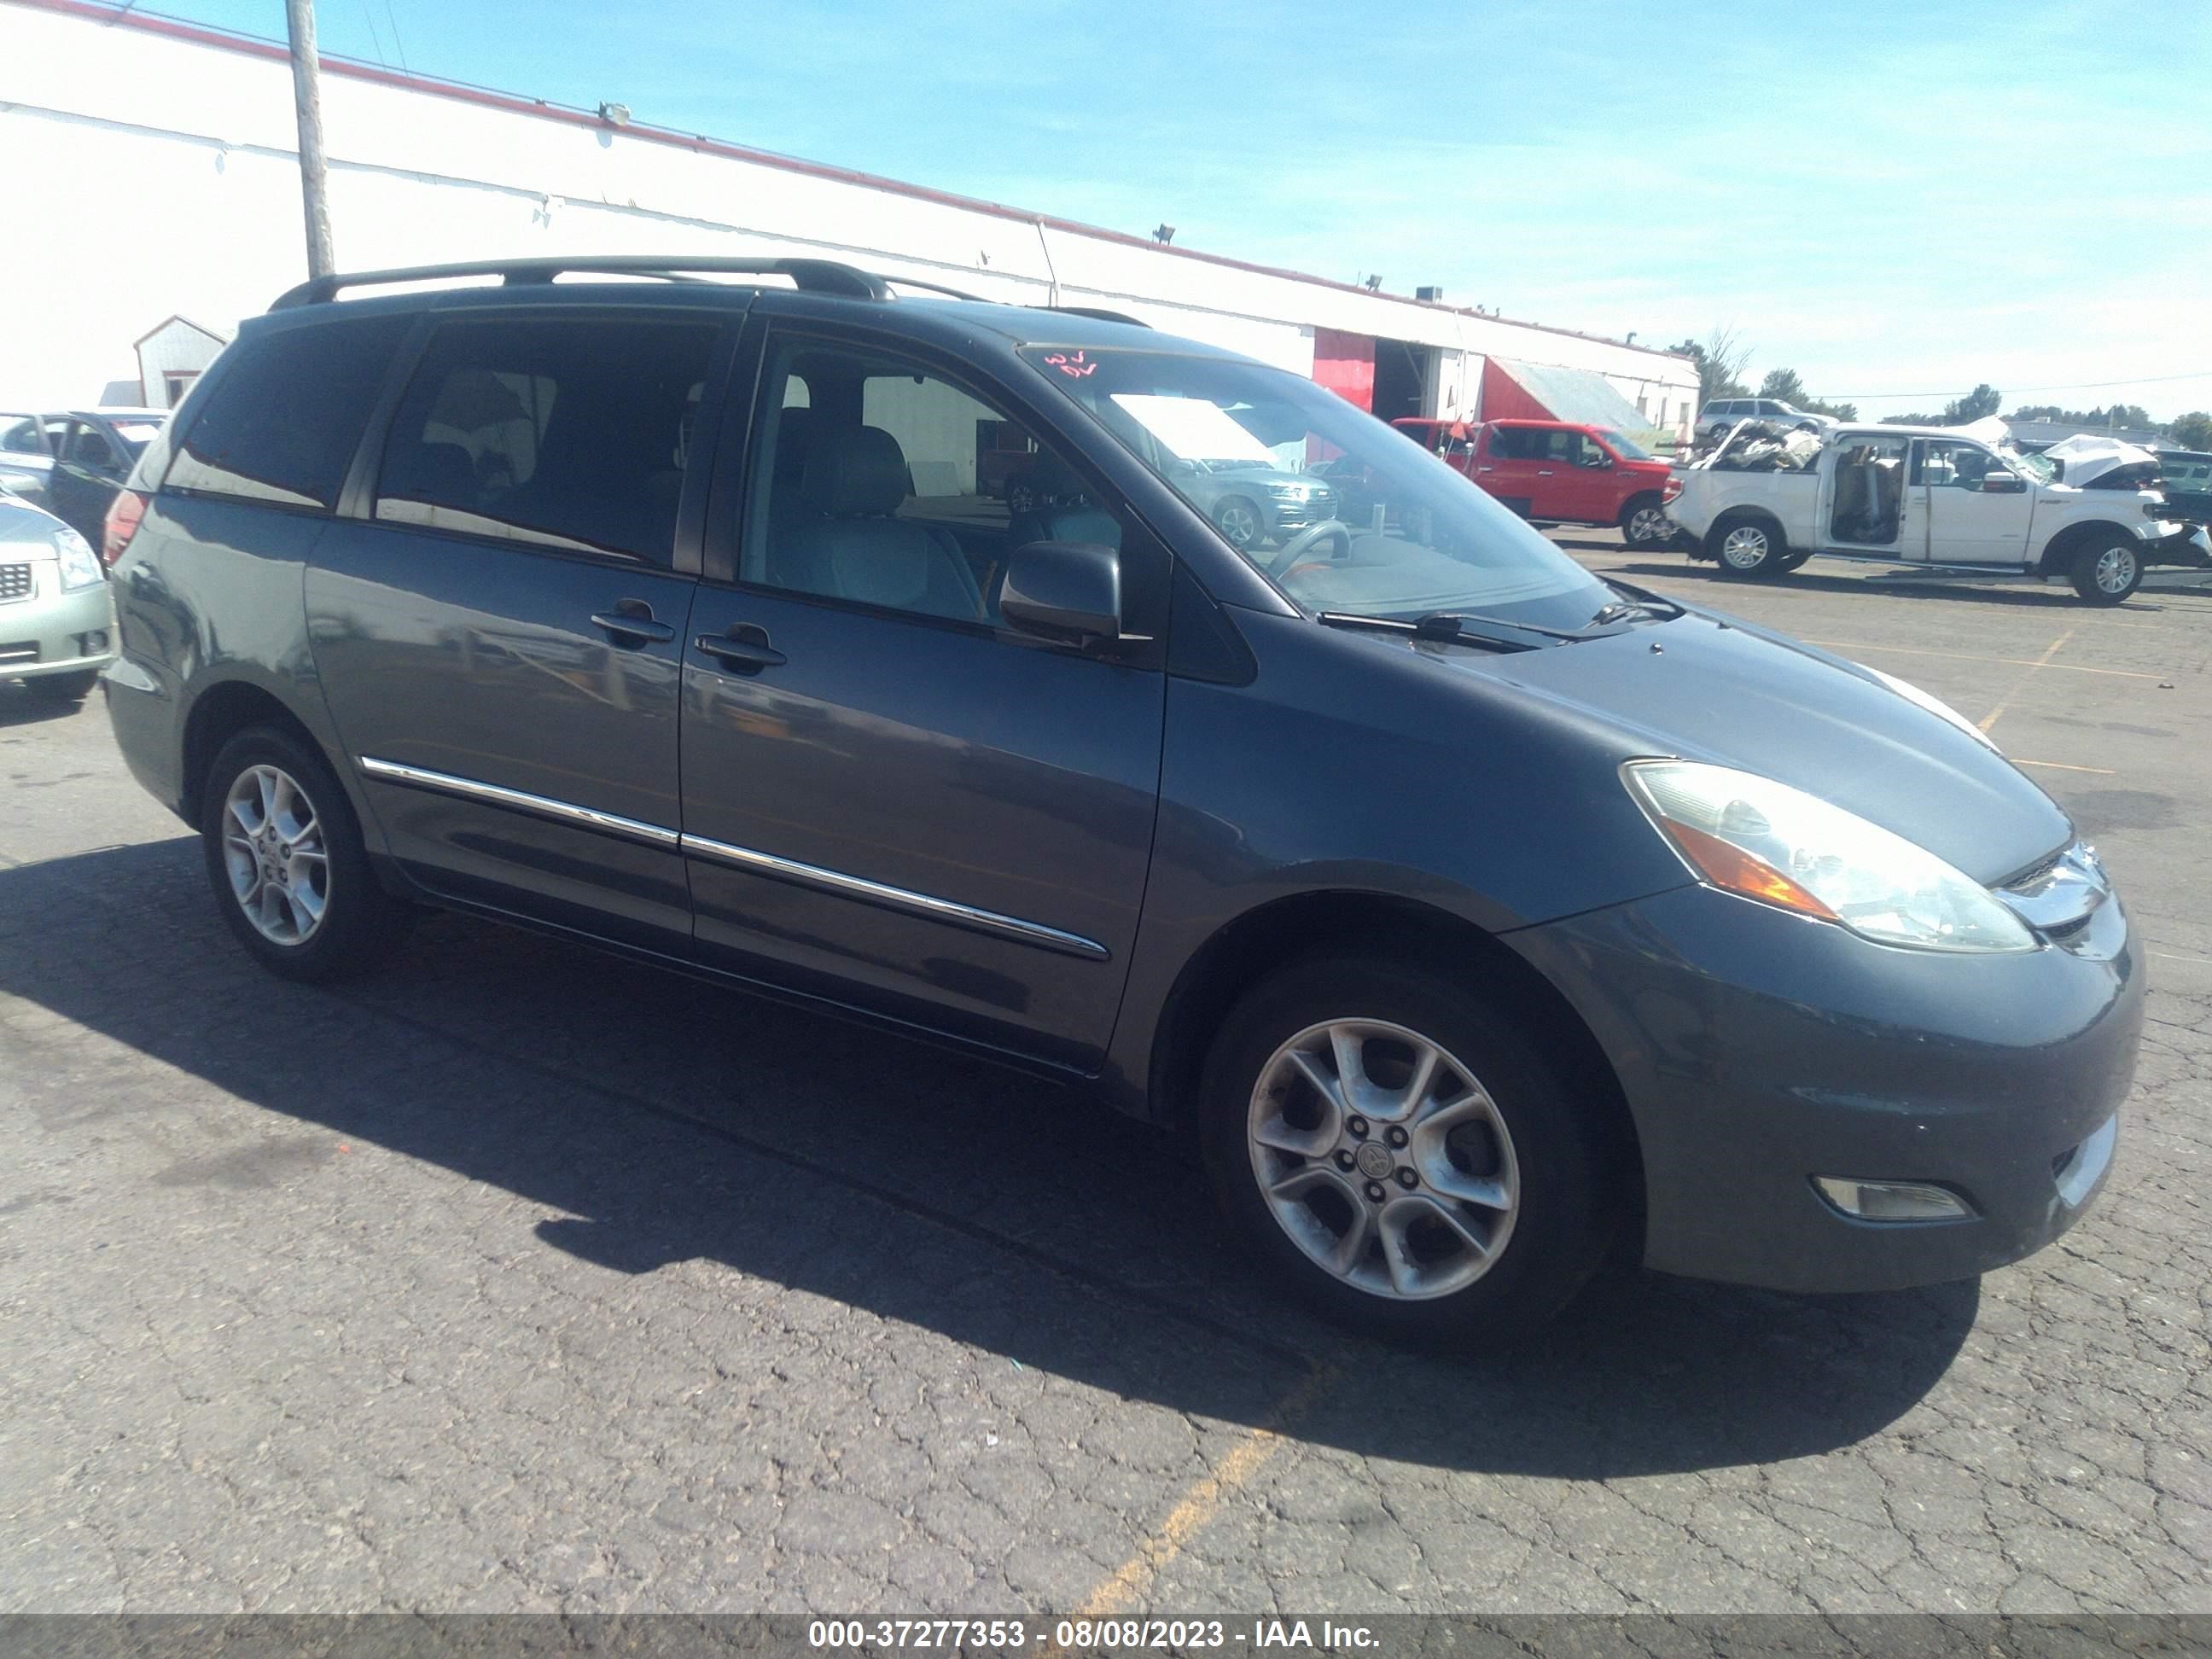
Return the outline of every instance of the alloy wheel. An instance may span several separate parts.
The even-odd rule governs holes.
[[[1217,525],[1226,539],[1241,551],[1256,545],[1261,538],[1261,526],[1256,510],[1240,500],[1233,500],[1221,506],[1217,514]]]
[[[2098,556],[2093,578],[2100,591],[2112,594],[2125,593],[2136,579],[2137,556],[2131,548],[2116,544],[2106,549]]]
[[[1765,531],[1752,526],[1741,526],[1729,532],[1722,544],[1721,556],[1730,568],[1741,571],[1756,570],[1768,559],[1771,547],[1771,538]]]
[[[1671,532],[1669,521],[1664,513],[1658,508],[1647,507],[1639,509],[1631,516],[1627,530],[1627,539],[1632,543],[1647,543],[1665,539]]]
[[[1471,1071],[1441,1045],[1407,1027],[1377,1020],[1344,1017],[1310,1025],[1279,1046],[1260,1071],[1247,1117],[1248,1153],[1263,1197],[1285,1234],[1316,1265],[1348,1285],[1388,1300],[1425,1301],[1461,1291],[1488,1271],[1505,1247],[1518,1212],[1521,1182],[1511,1137],[1492,1097]]]
[[[274,765],[258,764],[241,771],[225,796],[222,850],[234,896],[258,933],[273,943],[294,948],[314,936],[326,914],[330,889],[330,866],[320,817],[308,796],[289,774]]]

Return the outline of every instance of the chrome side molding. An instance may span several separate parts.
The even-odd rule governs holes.
[[[1060,952],[1096,960],[1108,960],[1111,952],[1097,942],[1050,927],[686,833],[679,838],[684,852],[778,879]]]
[[[1092,960],[1109,960],[1111,951],[1097,941],[1045,925],[605,811],[487,782],[362,755],[358,763],[367,777],[518,811],[728,865],[759,875],[1040,948]]]
[[[364,756],[358,760],[364,774],[374,778],[495,805],[672,849],[677,848],[682,837],[674,830],[554,799],[467,778]]]

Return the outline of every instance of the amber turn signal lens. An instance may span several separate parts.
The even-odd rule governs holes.
[[[1685,855],[1712,885],[1826,921],[1840,919],[1828,905],[1771,865],[1730,843],[1674,818],[1661,817],[1661,823]]]

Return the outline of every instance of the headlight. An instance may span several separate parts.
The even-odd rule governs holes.
[[[64,591],[78,589],[102,582],[105,575],[89,544],[75,529],[64,526],[56,529],[51,538],[58,559],[62,585]]]
[[[1848,928],[1881,944],[1935,951],[1985,953],[2032,950],[2036,941],[2022,922],[1981,885],[1912,842],[1797,789],[1753,774],[1710,764],[1671,761],[1628,763],[1622,774],[1632,794],[1695,872],[1710,885]]]
[[[1947,721],[1996,752],[2002,752],[1989,735],[1950,706],[1909,682],[1864,665],[1858,665],[1886,687],[1929,713]]]

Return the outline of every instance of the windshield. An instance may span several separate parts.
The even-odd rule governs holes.
[[[2056,475],[2056,465],[2040,454],[2030,454],[2007,447],[1997,452],[2003,463],[2014,471],[2039,483],[2049,483]]]
[[[1645,460],[1655,459],[1650,453],[1617,430],[1599,428],[1597,435],[1622,459],[1634,460]]]
[[[1336,394],[1295,374],[1247,362],[1117,349],[1079,352],[1036,349],[1025,354],[1066,396],[1086,410],[1220,532],[1222,538],[1290,599],[1308,610],[1410,620],[1437,611],[1477,612],[1565,630],[1581,628],[1614,596],[1578,565],[1463,476]]]

